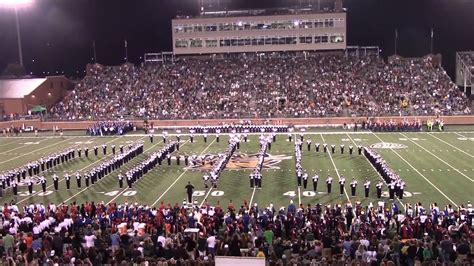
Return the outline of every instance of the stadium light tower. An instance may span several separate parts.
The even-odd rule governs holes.
[[[21,42],[20,25],[19,21],[18,10],[21,8],[30,6],[33,4],[34,0],[1,0],[0,3],[0,7],[5,8],[9,8],[14,9],[15,15],[16,28],[17,36],[18,48],[19,62],[22,67],[24,66],[23,63],[23,58]]]

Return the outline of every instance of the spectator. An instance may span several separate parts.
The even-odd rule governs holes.
[[[376,57],[370,56],[359,58],[333,54],[316,53],[308,55],[307,59],[297,57],[271,57],[261,61],[241,58],[233,58],[221,60],[182,58],[169,65],[148,65],[139,67],[128,64],[115,67],[107,67],[96,64],[89,67],[87,76],[79,82],[74,91],[49,111],[55,119],[96,119],[119,119],[125,117],[161,119],[180,119],[272,117],[376,116],[393,115],[438,115],[469,114],[468,100],[449,78],[444,70],[434,64],[431,57],[412,59],[396,58],[387,63]]]
[[[437,261],[439,253],[444,262],[472,264],[471,243],[473,232],[466,220],[471,210],[461,205],[458,211],[447,206],[443,212],[437,213],[438,207],[433,204],[428,212],[412,212],[408,207],[405,211],[393,206],[364,207],[358,203],[354,206],[328,205],[301,206],[293,213],[281,208],[277,210],[270,207],[260,209],[256,206],[224,209],[207,205],[188,208],[188,204],[171,206],[163,204],[157,208],[136,204],[132,205],[100,204],[89,202],[79,204],[73,203],[66,205],[49,205],[35,204],[20,206],[13,204],[4,204],[0,217],[2,223],[0,247],[13,247],[1,263],[6,264],[12,261],[19,264],[23,261],[33,264],[45,264],[47,260],[53,263],[90,263],[97,265],[120,263],[124,265],[145,263],[154,264],[158,263],[210,265],[214,264],[214,254],[236,256],[244,255],[262,257],[276,263],[289,264],[322,263],[333,264],[342,263],[349,264],[412,265]],[[31,235],[33,222],[28,220],[37,211],[44,214],[44,219],[53,219],[51,224]],[[194,214],[197,218],[196,227],[200,232],[195,236],[183,234],[190,216],[182,213]],[[407,234],[407,239],[398,240],[405,228],[422,229],[426,232]],[[245,212],[250,218],[248,232],[243,229]],[[355,213],[350,227],[345,215],[349,211]],[[420,216],[427,216],[423,226],[419,228]],[[305,236],[310,230],[315,240],[307,240]],[[7,235],[11,228],[17,228],[16,233]],[[31,248],[26,239],[32,235]],[[169,233],[164,230],[165,224],[169,224]],[[77,222],[66,223],[67,218]],[[20,228],[20,221],[27,221]],[[422,209],[422,204],[418,203],[418,209]],[[143,228],[143,232],[134,229]],[[10,219],[4,218],[7,213]],[[114,228],[120,228],[120,233]]]

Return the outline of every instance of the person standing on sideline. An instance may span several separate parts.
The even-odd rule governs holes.
[[[188,183],[185,188],[186,188],[186,191],[188,199],[188,203],[192,203],[192,198],[194,187],[190,182],[189,180]]]

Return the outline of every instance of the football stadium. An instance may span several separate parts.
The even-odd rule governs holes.
[[[247,1],[185,1],[177,3],[128,2],[79,4],[74,1],[5,0],[0,9],[0,40],[5,39],[0,66],[5,68],[0,77],[0,265],[236,265],[243,262],[252,265],[472,265],[474,261],[474,207],[474,118],[471,91],[474,78],[474,45],[471,32],[461,45],[440,40],[448,34],[468,35],[468,26],[450,33],[451,22],[424,23],[409,17],[403,22],[392,17],[408,6],[398,3],[369,1],[361,6],[350,0],[277,1],[258,4]],[[122,32],[110,25],[95,26],[105,19],[118,23],[126,15],[137,24],[123,26],[126,38],[120,37],[118,48],[111,42],[116,37],[98,31]],[[447,14],[458,14],[463,23],[474,26],[473,18],[465,10],[474,10],[473,2],[454,1]],[[430,12],[427,16],[438,17],[442,3],[414,5],[415,12]],[[372,21],[387,21],[369,33],[360,26]],[[34,32],[43,21],[52,31],[36,36]],[[159,50],[147,42],[162,37]],[[379,13],[363,21],[364,12]],[[148,18],[150,12],[159,12],[160,18]],[[37,48],[45,39],[48,48]],[[101,10],[110,8],[110,14],[103,15]],[[72,36],[66,43],[59,39]],[[68,60],[61,56],[70,53]]]

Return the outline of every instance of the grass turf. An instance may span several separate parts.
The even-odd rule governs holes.
[[[73,146],[99,146],[99,154],[97,158],[90,152],[89,158],[77,158],[53,169],[60,177],[59,191],[53,191],[51,172],[45,174],[48,180],[48,193],[42,196],[40,184],[34,186],[35,193],[28,195],[26,187],[20,187],[21,195],[14,197],[10,189],[3,190],[2,203],[14,200],[21,205],[33,202],[47,202],[63,203],[91,201],[108,203],[114,201],[120,204],[127,202],[158,206],[161,202],[174,204],[181,203],[186,196],[184,187],[189,180],[195,187],[195,199],[200,205],[205,203],[227,205],[231,200],[238,206],[244,201],[264,207],[273,202],[275,207],[287,206],[291,197],[295,203],[309,204],[322,203],[343,203],[360,201],[364,204],[380,201],[376,198],[375,184],[380,178],[364,156],[358,155],[356,149],[353,155],[348,154],[348,145],[368,145],[384,142],[403,144],[407,148],[383,149],[377,150],[389,164],[407,183],[406,196],[398,204],[421,202],[426,205],[435,201],[441,206],[448,204],[458,206],[474,199],[471,193],[474,188],[474,132],[416,133],[389,133],[317,131],[305,134],[305,139],[311,139],[313,144],[311,151],[307,151],[306,142],[303,146],[303,166],[308,172],[310,177],[316,173],[320,176],[317,193],[312,193],[312,182],[308,179],[308,190],[297,187],[295,174],[294,145],[287,140],[287,135],[278,135],[276,141],[268,153],[275,157],[270,161],[273,167],[263,169],[263,189],[250,189],[248,177],[250,169],[239,170],[227,168],[222,174],[217,188],[205,189],[202,180],[203,171],[184,168],[183,158],[180,167],[173,158],[171,167],[165,162],[143,177],[130,189],[118,187],[117,170],[94,185],[87,188],[78,189],[73,176],[70,190],[66,190],[63,179],[64,171],[84,173],[108,158],[101,153],[100,145],[107,143],[110,158],[110,145],[124,145],[134,141],[143,141],[145,145],[145,153],[132,160],[119,171],[124,172],[144,160],[150,153],[159,149],[164,145],[159,137],[155,138],[155,143],[151,144],[147,136],[141,135],[129,135],[121,137],[98,137],[76,136],[52,137],[48,136],[0,137],[0,171],[8,170],[57,151]],[[227,136],[221,136],[219,143],[210,135],[206,144],[201,137],[197,135],[195,143],[190,143],[186,137],[182,137],[180,154],[214,154],[224,151],[227,145]],[[259,148],[257,135],[250,135],[248,143],[242,142],[238,152],[248,154],[256,153]],[[315,153],[314,145],[316,142],[336,145],[336,154]],[[338,174],[346,177],[346,194],[340,196],[337,182]],[[351,198],[349,184],[353,176],[358,180],[357,197]],[[334,179],[332,194],[326,194],[325,178],[329,173]],[[363,183],[366,177],[372,181],[369,199],[364,197]],[[340,143],[346,146],[344,154],[340,154],[339,147]],[[381,201],[390,202],[384,196]]]

